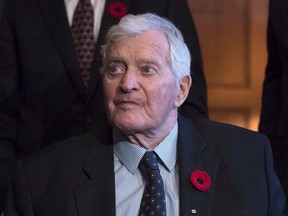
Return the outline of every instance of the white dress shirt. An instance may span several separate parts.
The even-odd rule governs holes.
[[[114,144],[114,163],[115,179],[116,201],[116,216],[138,215],[142,196],[144,191],[145,185],[138,167],[140,161],[146,151],[146,149],[134,144],[128,142],[126,137],[118,131],[114,130],[113,138]],[[159,163],[160,172],[164,183],[167,216],[179,216],[179,178],[178,167],[176,162],[177,148],[178,125],[177,122],[170,133],[154,150],[163,163]]]

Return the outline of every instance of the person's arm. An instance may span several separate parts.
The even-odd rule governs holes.
[[[285,200],[285,196],[279,180],[274,170],[273,163],[272,151],[270,145],[270,144],[266,136],[263,135],[264,151],[265,161],[266,171],[266,175],[268,191],[268,210],[267,215],[272,216],[279,216],[284,215]]]
[[[0,33],[0,102],[0,212],[3,210],[6,193],[8,185],[13,174],[16,161],[14,150],[14,146],[16,138],[17,120],[16,121],[17,111],[17,67],[16,56],[15,52],[17,48],[15,47],[14,36],[12,32],[12,27],[10,24],[10,14],[8,5],[12,1],[5,1],[5,5],[1,14]]]
[[[275,36],[275,32],[273,31],[273,27],[271,17],[269,17],[268,24],[267,40],[268,56],[268,61],[265,73],[265,77],[263,85],[262,100],[261,111],[261,115],[259,127],[259,130],[267,135],[273,131],[276,132],[280,117],[281,113],[281,109],[283,104],[282,85],[282,74],[281,57],[280,57],[276,39]]]
[[[167,18],[169,19],[179,28],[183,35],[186,43],[189,48],[192,58],[191,66],[192,84],[189,94],[185,102],[180,109],[180,113],[187,117],[195,114],[196,115],[204,117],[208,117],[207,96],[207,92],[205,76],[203,69],[201,51],[195,24],[193,18],[191,14],[186,0],[170,0],[167,10]]]

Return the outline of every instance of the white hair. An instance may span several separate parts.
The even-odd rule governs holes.
[[[190,75],[190,66],[191,58],[189,50],[187,46],[184,41],[183,37],[179,29],[170,21],[155,14],[149,13],[144,13],[146,14],[134,15],[128,14],[122,18],[118,24],[111,27],[106,35],[105,44],[101,48],[102,61],[105,68],[106,56],[109,48],[112,42],[118,41],[125,38],[132,37],[152,29],[160,31],[164,33],[168,41],[170,49],[170,55],[167,55],[169,59],[170,64],[172,71],[176,78],[178,83],[183,77]],[[104,72],[104,68],[103,67],[100,72]]]

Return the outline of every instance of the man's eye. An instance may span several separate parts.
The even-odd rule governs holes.
[[[113,63],[109,65],[107,65],[105,72],[106,70],[106,73],[107,77],[111,78],[115,78],[121,75],[125,69],[122,65],[121,67],[121,64],[117,64]]]
[[[155,73],[156,71],[154,68],[150,67],[143,67],[142,71],[145,73]]]
[[[111,65],[110,67],[109,65],[108,72],[110,74],[120,73],[121,72],[121,68],[119,66],[115,65]]]

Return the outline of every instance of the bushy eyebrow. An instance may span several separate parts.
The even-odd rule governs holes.
[[[111,57],[107,58],[107,59],[106,63],[115,62],[123,63],[126,61],[121,57],[120,57],[114,56],[116,57]]]
[[[107,66],[108,65],[113,62],[122,64],[126,66],[127,66],[127,63],[123,57],[113,56],[115,57],[112,57],[108,58],[105,65]],[[140,58],[136,60],[136,64],[138,65],[143,64],[150,64],[158,66],[159,65],[157,61],[151,58]]]
[[[125,65],[126,67],[127,65],[127,64],[125,60],[121,57],[110,57],[112,58],[108,58],[106,61],[104,66],[105,66],[106,69],[108,65],[109,66],[111,63],[116,63]]]
[[[136,61],[137,64],[147,64],[158,65],[158,62],[152,59],[142,58],[138,59]]]

